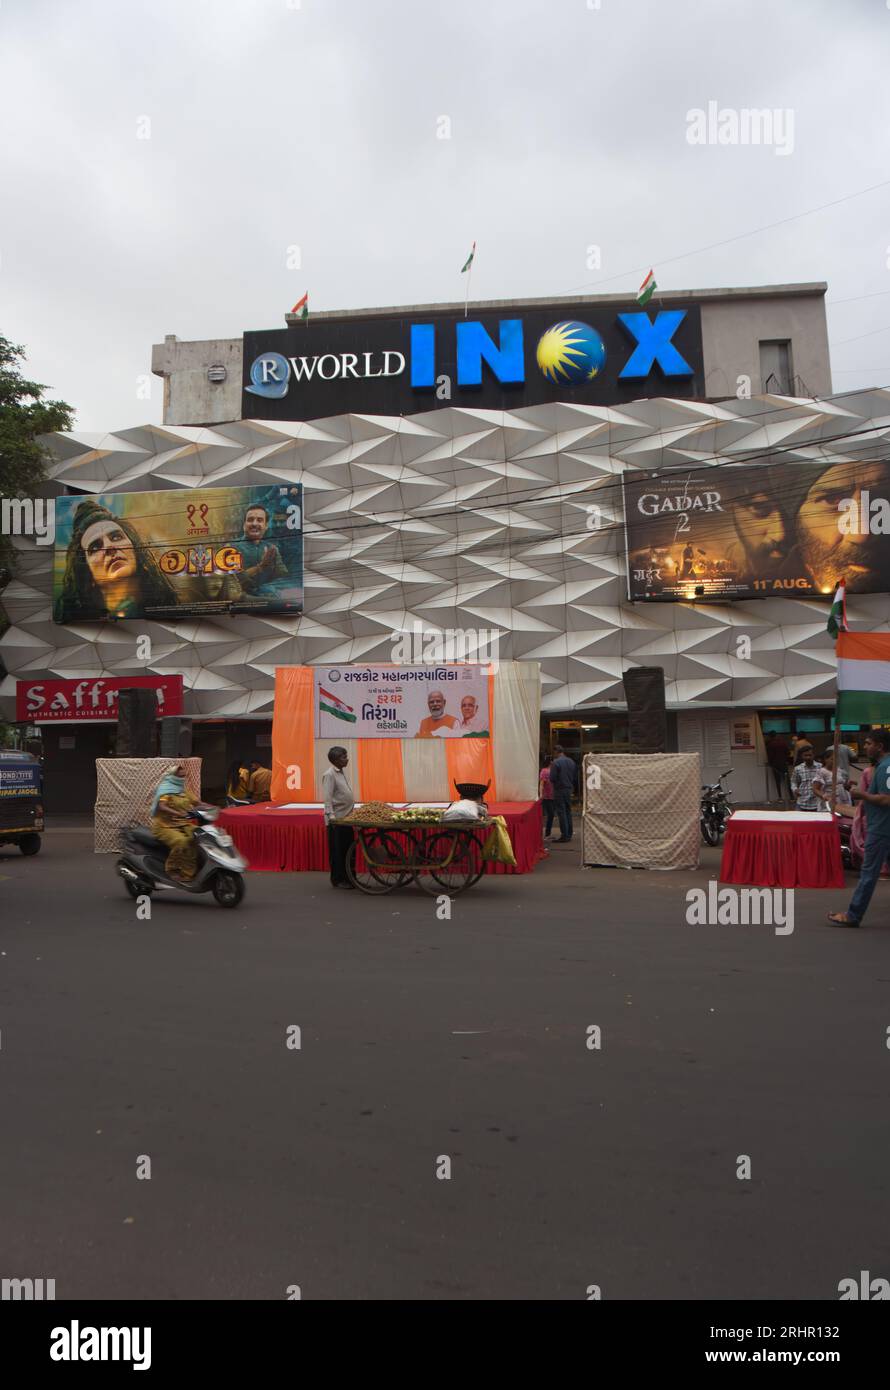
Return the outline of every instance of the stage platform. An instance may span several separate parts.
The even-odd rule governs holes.
[[[250,870],[276,872],[329,871],[326,831],[322,805],[297,806],[273,803],[262,803],[246,807],[230,807],[221,812],[217,824],[230,833],[238,849],[248,861]],[[490,815],[502,815],[505,819],[516,859],[516,867],[495,863],[487,863],[486,873],[530,873],[544,856],[540,802],[488,803]]]

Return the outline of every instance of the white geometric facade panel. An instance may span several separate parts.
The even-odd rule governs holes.
[[[348,414],[311,422],[238,421],[209,428],[150,425],[102,435],[73,432],[47,436],[53,482],[81,491],[130,491],[301,482],[304,489],[305,612],[302,617],[242,616],[56,626],[51,617],[52,550],[16,536],[17,572],[0,597],[11,624],[1,640],[0,714],[13,718],[16,678],[183,673],[187,713],[196,717],[269,718],[277,666],[390,660],[399,634],[458,631],[469,643],[496,635],[500,658],[540,661],[543,709],[563,712],[623,702],[622,672],[638,664],[664,667],[669,705],[677,709],[725,705],[825,705],[833,700],[835,663],[825,604],[787,596],[740,602],[629,603],[627,593],[621,478],[654,469],[736,463],[770,451],[789,469],[796,463],[885,458],[890,450],[890,393],[874,389],[820,401],[765,397],[708,404],[663,398],[638,401],[620,410],[563,403],[506,412],[447,407],[408,418]],[[851,596],[847,614],[855,629],[889,630],[890,598],[877,594]],[[137,636],[152,637],[152,661],[137,659]],[[739,658],[741,637],[750,638],[750,659]]]

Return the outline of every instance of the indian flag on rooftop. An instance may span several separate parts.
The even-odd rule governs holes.
[[[837,641],[837,702],[836,719],[839,724],[876,724],[890,725],[890,633],[858,633],[840,632]]]
[[[354,707],[348,705],[323,687],[319,686],[319,710],[350,723],[357,723],[357,717],[354,712]]]
[[[639,289],[636,298],[641,307],[645,306],[651,298],[657,286],[652,268],[651,268]]]

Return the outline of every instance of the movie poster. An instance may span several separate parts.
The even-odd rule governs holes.
[[[233,613],[302,613],[303,605],[302,491],[300,485],[262,485],[58,497],[56,504],[53,598],[53,620],[63,624],[89,619],[166,618]]]
[[[845,461],[831,464],[772,463],[739,466],[723,464],[696,470],[625,476],[623,484],[627,546],[629,599],[667,601],[718,598],[744,599],[782,595],[797,597],[832,595],[844,576],[850,593],[886,592],[890,587],[890,466],[882,461]]]
[[[316,726],[318,738],[435,738],[490,737],[487,666],[473,664],[429,666],[371,666],[317,667],[315,673]]]

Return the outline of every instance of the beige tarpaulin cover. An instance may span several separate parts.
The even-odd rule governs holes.
[[[95,807],[95,830],[94,849],[96,853],[119,851],[122,847],[119,834],[121,826],[131,823],[148,824],[151,804],[156,787],[166,772],[178,760],[166,757],[145,759],[96,759],[97,797]],[[186,788],[197,796],[201,795],[201,758],[192,757],[179,760],[184,764]]]
[[[700,834],[699,824],[701,780],[699,754],[589,754],[584,758],[583,775],[584,798],[582,858],[583,864],[670,869],[697,867],[699,860]]]

